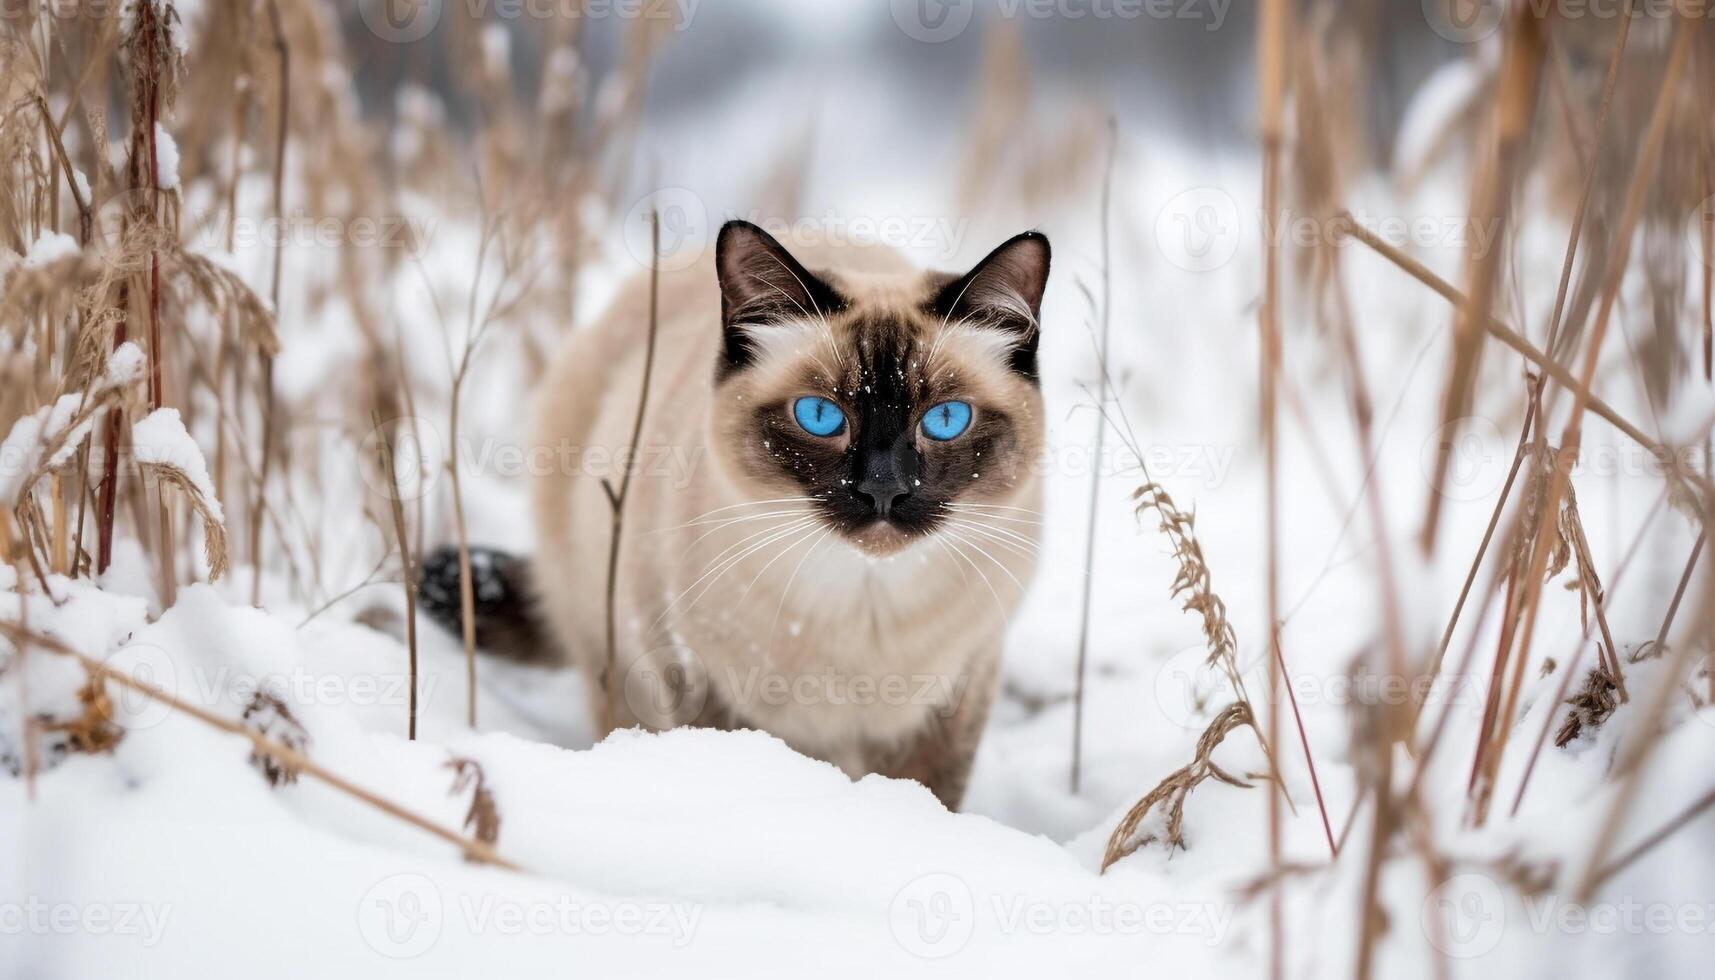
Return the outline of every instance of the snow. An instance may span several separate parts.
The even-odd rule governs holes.
[[[178,410],[169,406],[154,410],[132,426],[132,451],[139,464],[169,467],[183,473],[203,500],[207,503],[216,523],[224,520],[221,504],[217,498],[202,451],[186,430]]]
[[[67,234],[45,230],[31,245],[24,259],[24,267],[38,269],[45,267],[61,260],[76,256],[80,251],[76,239]]]
[[[320,530],[322,594],[296,597],[282,576],[262,575],[262,609],[250,608],[249,579],[188,587],[163,611],[151,552],[125,538],[99,583],[49,576],[49,592],[0,563],[0,611],[220,717],[236,721],[259,690],[288,706],[316,763],[447,830],[462,833],[471,791],[453,792],[452,757],[479,762],[500,819],[496,850],[522,874],[469,863],[450,845],[310,778],[270,787],[240,738],[111,687],[125,735],[111,755],[66,754],[50,735],[34,782],[0,776],[0,834],[13,848],[0,873],[0,976],[555,976],[576,975],[847,976],[1262,976],[1268,969],[1266,791],[1205,782],[1186,801],[1186,850],[1147,846],[1098,875],[1107,837],[1131,803],[1189,759],[1200,732],[1232,695],[1205,658],[1197,621],[1167,594],[1176,567],[1150,516],[1134,516],[1130,492],[1144,478],[1119,449],[1092,460],[1090,312],[1076,284],[1100,281],[1094,209],[1081,197],[1049,206],[991,206],[929,249],[940,266],[966,264],[1021,227],[1045,226],[1058,263],[1044,310],[1043,388],[1050,407],[1043,569],[1009,634],[1005,676],[962,813],[949,813],[917,784],[874,777],[855,781],[759,732],[622,732],[596,744],[575,673],[481,660],[475,730],[465,725],[465,664],[458,639],[420,622],[419,738],[405,738],[410,683],[400,584],[384,580],[328,605],[374,566],[381,545],[358,502],[377,499],[350,460],[374,447],[315,423],[296,430],[293,522]],[[1280,757],[1293,805],[1283,824],[1285,860],[1313,869],[1283,881],[1289,977],[1349,975],[1373,811],[1355,792],[1367,748],[1353,737],[1351,673],[1375,675],[1377,532],[1349,504],[1366,478],[1382,489],[1394,542],[1411,541],[1427,495],[1422,452],[1434,425],[1449,309],[1366,252],[1344,251],[1376,398],[1379,463],[1363,466],[1314,324],[1289,323],[1286,356],[1312,426],[1283,421],[1283,649],[1336,833],[1350,825],[1340,860],[1330,864],[1307,770],[1289,721]],[[1429,707],[1454,719],[1424,777],[1429,833],[1453,876],[1430,876],[1411,853],[1388,861],[1376,886],[1386,914],[1378,977],[1700,976],[1711,950],[1710,817],[1693,822],[1577,906],[1570,891],[1621,788],[1615,766],[1646,735],[1632,706],[1564,749],[1546,748],[1516,817],[1508,815],[1526,754],[1508,752],[1489,826],[1470,829],[1462,805],[1488,664],[1483,658]],[[1258,236],[1246,227],[1226,264],[1201,272],[1176,266],[1159,246],[1160,222],[1186,190],[1219,187],[1238,215],[1256,213],[1254,161],[1177,147],[1122,124],[1117,220],[1114,337],[1118,400],[1139,433],[1150,474],[1191,510],[1253,693],[1266,677],[1260,473],[1254,384]],[[434,306],[464,310],[478,235],[469,216],[448,215],[421,263],[380,284],[420,401],[424,507],[431,543],[445,541],[444,340]],[[307,311],[303,297],[332,281],[339,251],[298,248],[288,257],[277,390],[284,414],[320,420],[319,398],[367,390],[357,318],[337,303]],[[954,212],[926,167],[901,176],[838,138],[872,133],[877,104],[914,105],[894,91],[859,104],[856,85],[830,85],[824,113],[848,123],[827,134],[803,213],[941,216]],[[740,108],[658,123],[639,149],[716,216],[737,209],[782,117]],[[1641,771],[1612,853],[1621,853],[1709,790],[1715,713],[1676,688],[1656,758]],[[1442,554],[1395,553],[1412,647],[1433,645],[1492,498],[1448,499]],[[21,656],[0,643],[0,768],[20,769],[23,718],[76,718],[83,671],[38,647]],[[1693,535],[1670,513],[1611,597],[1620,642],[1651,639]],[[1553,692],[1582,644],[1576,599],[1551,582],[1514,738],[1523,742],[1564,713]],[[1624,465],[1576,476],[1593,548],[1605,572],[1631,538],[1658,479]],[[1103,471],[1081,792],[1066,789],[1077,607],[1091,466]],[[498,331],[474,370],[464,424],[474,443],[515,438],[522,359]],[[475,542],[532,547],[519,481],[473,471],[465,488]],[[1354,214],[1457,214],[1467,196],[1462,174],[1433,173],[1413,198],[1365,178],[1350,186]],[[203,453],[175,409],[136,422],[137,458],[177,465],[216,507]],[[1471,464],[1509,459],[1517,363],[1492,354],[1478,410],[1490,422]],[[1520,260],[1532,312],[1551,302],[1565,230],[1546,218],[1527,229]],[[1421,145],[1474,75],[1444,77],[1410,116],[1401,152]],[[402,158],[446,119],[439,101],[415,89],[400,96]],[[0,450],[30,454],[70,418],[63,398],[19,422]],[[621,250],[591,259],[578,301],[596,306],[635,265]],[[1563,868],[1546,894],[1524,896],[1496,866],[1509,855]],[[1239,729],[1214,754],[1224,769],[1245,776],[1266,767],[1253,735]],[[1648,411],[1620,361],[1600,381],[1628,414]],[[106,384],[140,381],[143,351],[129,344],[109,360]],[[1626,665],[1636,699],[1662,688],[1661,660]],[[1625,460],[1615,436],[1591,423],[1585,457]],[[1456,269],[1460,249],[1433,242],[1411,246],[1432,269]],[[230,265],[266,285],[267,250],[250,250]],[[1668,432],[1708,415],[1707,397],[1660,420]],[[241,212],[264,211],[267,188],[244,185]],[[589,198],[569,203],[592,221],[620,221]],[[1307,428],[1327,443],[1329,465],[1316,464]],[[853,0],[823,30],[864,16]],[[1493,616],[1476,640],[1493,651]]]
[[[20,418],[0,444],[0,502],[15,503],[27,480],[38,471],[64,466],[88,437],[101,413],[97,412],[76,425],[53,455],[45,455],[50,443],[64,435],[86,405],[85,392],[71,392],[61,396],[52,404]],[[141,378],[145,357],[136,343],[128,342],[116,349],[109,359],[100,384],[91,391],[91,396]]]
[[[162,124],[156,122],[155,161],[157,169],[157,187],[163,190],[174,190],[180,187],[179,163],[180,155],[175,140]]]

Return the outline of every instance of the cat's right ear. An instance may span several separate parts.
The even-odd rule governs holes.
[[[842,310],[846,301],[830,286],[801,265],[774,237],[748,221],[734,220],[723,225],[716,243],[716,269],[722,297],[723,351],[723,373],[748,366],[757,351],[751,330],[779,323],[819,319]]]

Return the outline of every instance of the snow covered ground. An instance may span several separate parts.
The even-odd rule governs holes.
[[[264,689],[288,706],[316,763],[446,829],[461,829],[473,804],[448,761],[477,761],[499,822],[495,848],[519,873],[465,862],[453,846],[310,778],[270,786],[241,738],[114,688],[125,735],[110,753],[51,757],[33,782],[0,777],[0,976],[631,976],[1124,975],[1259,976],[1268,966],[1266,790],[1205,782],[1189,797],[1184,851],[1148,846],[1099,875],[1106,837],[1133,802],[1190,758],[1199,733],[1232,696],[1203,660],[1199,623],[1167,594],[1176,569],[1165,540],[1130,508],[1142,472],[1107,438],[1099,519],[1082,792],[1068,792],[1072,688],[1095,411],[1094,311],[1079,285],[1100,292],[1095,185],[1050,203],[962,216],[936,182],[843,172],[836,135],[802,210],[954,229],[927,244],[925,260],[956,267],[1021,227],[1041,226],[1056,243],[1043,352],[1052,441],[1044,569],[1009,637],[1006,688],[982,747],[964,813],[949,813],[915,783],[846,777],[758,732],[621,733],[594,745],[579,680],[568,672],[481,662],[477,731],[465,727],[465,664],[456,640],[423,622],[419,739],[406,740],[407,673],[399,586],[373,585],[321,611],[267,577],[262,610],[249,608],[249,569],[160,607],[147,562],[133,544],[98,586],[59,579],[0,594],[0,621],[22,620],[95,658],[233,720]],[[1507,814],[1526,759],[1509,753],[1487,828],[1465,829],[1464,784],[1487,681],[1483,659],[1430,700],[1453,720],[1423,784],[1439,871],[1403,850],[1382,865],[1378,976],[1691,976],[1715,953],[1715,822],[1706,814],[1577,904],[1572,892],[1615,793],[1614,759],[1642,733],[1624,708],[1595,732],[1544,754],[1516,816]],[[1230,607],[1250,690],[1264,689],[1263,505],[1255,389],[1258,177],[1251,159],[1187,151],[1123,124],[1115,200],[1113,355],[1119,401],[1142,443],[1149,475],[1196,515],[1214,586]],[[1284,738],[1285,861],[1306,868],[1282,882],[1290,976],[1344,975],[1353,969],[1372,811],[1357,795],[1352,676],[1380,672],[1377,534],[1354,502],[1364,475],[1329,339],[1307,318],[1287,323],[1287,371],[1310,426],[1283,422],[1283,647],[1341,854],[1332,864],[1298,742]],[[1423,510],[1449,318],[1443,302],[1367,252],[1343,247],[1383,444],[1372,479],[1384,498],[1411,649],[1433,649],[1509,461],[1518,424],[1519,364],[1493,351],[1434,561],[1408,547]],[[439,418],[447,383],[425,278],[462,310],[477,237],[466,216],[446,215],[416,269],[384,287],[422,345],[411,345],[424,420]],[[1638,783],[1616,855],[1709,790],[1715,710],[1676,690],[1662,747]],[[1642,523],[1660,483],[1614,433],[1593,425],[1576,490],[1605,576]],[[1693,537],[1683,516],[1659,517],[1613,602],[1614,637],[1626,649],[1650,640]],[[719,132],[739,144],[751,106],[728,117],[659,121],[644,140],[668,165],[659,184],[701,208],[701,242],[719,214],[746,212],[736,176],[704,173],[675,150]],[[76,718],[82,670],[37,648],[0,673],[0,724],[13,747],[24,714]],[[284,398],[305,403],[351,371],[341,323],[296,321],[287,291],[280,384]],[[1544,724],[1581,633],[1576,595],[1551,588],[1534,651],[1556,663],[1528,689],[1517,731],[1527,743]],[[515,440],[520,349],[497,342],[472,381],[470,440]],[[519,478],[477,469],[468,490],[474,539],[513,548],[530,544]],[[1354,213],[1384,218],[1456,215],[1466,206],[1457,162],[1410,196],[1374,180],[1352,188]],[[1545,218],[1525,230],[1522,281],[1553,284],[1566,229]],[[340,541],[338,499],[363,476],[348,465],[299,488]],[[1451,278],[1463,243],[1457,220],[1442,219],[1411,251]],[[323,572],[356,585],[378,558],[379,541],[353,531]],[[589,269],[582,302],[593,309],[636,261],[617,246]],[[1598,384],[1632,418],[1650,417],[1626,360],[1616,356]],[[1235,775],[1265,770],[1253,738],[1240,730],[1214,756]],[[1693,396],[1656,423],[1668,434],[1688,432],[1710,400]],[[305,282],[328,274],[329,255],[307,248],[287,263]],[[1525,894],[1503,869],[1559,867],[1539,893]],[[1627,677],[1637,693],[1661,683],[1659,660],[1641,661]],[[1552,292],[1523,295],[1525,323],[1539,324]]]

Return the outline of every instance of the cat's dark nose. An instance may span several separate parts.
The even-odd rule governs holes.
[[[876,515],[884,519],[888,517],[898,502],[909,496],[910,488],[904,482],[896,480],[875,480],[867,478],[858,486],[859,493],[868,499]]]
[[[888,518],[901,501],[909,497],[918,476],[918,468],[915,450],[903,438],[888,450],[871,454],[864,468],[864,474],[857,486],[858,493],[868,500],[875,514],[882,519]]]

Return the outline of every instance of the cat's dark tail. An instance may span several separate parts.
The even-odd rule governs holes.
[[[470,548],[474,601],[476,646],[490,654],[521,663],[550,664],[558,662],[558,655],[532,603],[528,562],[523,558],[493,549]],[[418,607],[426,615],[456,635],[463,635],[459,549],[449,546],[432,551],[421,564],[418,585]]]

